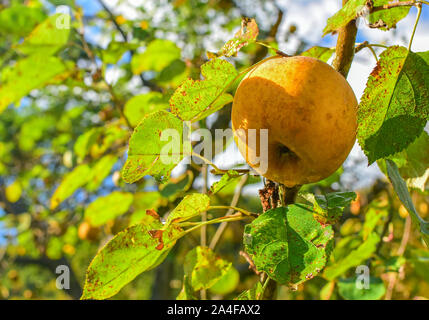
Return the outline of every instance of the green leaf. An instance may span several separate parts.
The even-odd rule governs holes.
[[[411,6],[402,6],[383,10],[377,11],[370,14],[368,18],[368,22],[370,23],[371,27],[376,27],[382,30],[388,30],[392,28],[395,28],[397,23],[401,20],[407,16],[410,10]],[[380,7],[387,4],[393,1],[389,0],[374,0],[373,7]],[[402,0],[398,2],[404,2],[408,0]]]
[[[170,113],[165,111],[159,111],[148,115],[143,119],[135,129],[129,143],[128,158],[122,170],[122,176],[125,182],[132,183],[140,179],[146,175],[151,175],[158,179],[165,178],[170,175],[171,170],[177,165],[184,156],[182,148],[183,142],[183,122]],[[165,130],[172,134],[168,141],[161,141],[162,133]],[[163,149],[170,146],[168,151]]]
[[[184,198],[178,205],[169,215],[166,221],[166,225],[174,224],[188,220],[208,210],[210,204],[210,200],[208,196],[204,194],[195,193],[190,195],[185,196]]]
[[[407,261],[407,259],[402,256],[393,256],[385,260],[384,258],[383,260],[384,264],[385,272],[395,272],[399,273],[402,266],[403,267]]]
[[[237,72],[232,64],[224,60],[218,59],[213,59],[202,65],[201,72],[205,80],[197,80],[187,79],[177,88],[170,100],[171,112],[184,121],[190,121],[194,122],[204,118],[220,109],[226,104],[232,102],[233,96],[223,93],[237,76]]]
[[[159,220],[154,220],[151,225],[137,224],[132,226],[119,233],[106,244],[98,253],[92,261],[87,271],[83,295],[80,299],[106,299],[114,295],[125,285],[133,280],[136,276],[157,266],[165,259],[168,253],[175,244],[178,238],[183,235],[183,230],[173,225],[165,229]]]
[[[19,37],[26,36],[35,26],[37,24],[43,21],[45,17],[45,15],[42,9],[35,7],[31,7],[14,2],[10,7],[4,8],[0,11],[0,33],[6,35],[12,34]]]
[[[136,50],[139,46],[139,44],[135,43],[121,42],[115,41],[111,41],[106,49],[102,51],[101,52],[102,59],[105,64],[116,64],[121,58],[124,54],[126,52],[132,50]]]
[[[17,46],[17,50],[25,54],[30,55],[37,53],[39,55],[48,56],[54,54],[66,44],[68,40],[70,32],[70,28],[65,28],[63,23],[70,25],[70,16],[59,13],[49,17],[35,28],[25,39],[23,43]]]
[[[369,287],[368,289],[362,288],[358,288],[356,284],[356,278],[340,279],[338,285],[339,294],[346,300],[377,300],[381,299],[384,295],[386,290],[383,281],[379,278],[374,277],[370,277]]]
[[[350,205],[351,202],[356,199],[356,193],[352,192],[335,192],[324,195],[314,195],[315,201],[313,209],[316,213],[315,217],[319,222],[332,224],[338,222],[342,215],[345,207]]]
[[[149,92],[149,93],[138,95],[128,100],[124,107],[124,113],[130,123],[133,127],[137,126],[144,116],[151,113],[168,108],[168,102],[161,93],[157,92]]]
[[[63,201],[69,197],[74,194],[77,189],[85,185],[88,181],[91,171],[90,167],[85,164],[76,167],[69,173],[65,175],[63,179],[51,198],[50,203],[50,209],[53,210]]]
[[[156,39],[149,44],[146,49],[143,53],[135,54],[131,60],[131,64],[132,70],[134,74],[139,74],[145,71],[155,71],[159,72],[168,66],[177,59],[180,59],[181,55],[181,51],[174,42],[168,40]]]
[[[93,226],[99,226],[103,225],[110,220],[112,220],[121,215],[127,212],[129,208],[133,201],[133,196],[131,193],[115,191],[106,196],[99,197],[88,206],[85,211],[84,215],[86,220]]]
[[[24,123],[22,125],[19,134],[19,139],[18,143],[20,149],[26,152],[29,152],[35,148],[37,142],[43,138],[45,134],[49,134],[50,130],[55,126],[56,119],[49,115],[45,114],[41,117],[36,117],[29,119]]]
[[[429,270],[429,251],[424,249],[412,249],[410,253],[410,257],[408,261],[412,266],[417,276],[419,277],[428,283],[429,283],[429,273],[426,271]]]
[[[191,188],[193,181],[194,176],[192,171],[188,169],[188,171],[178,177],[172,178],[166,184],[160,185],[159,190],[160,188],[160,195],[167,200],[172,203],[178,198],[183,197],[186,192]]]
[[[260,297],[263,293],[263,287],[260,282],[257,282],[252,288],[243,292],[233,300],[260,300],[261,297]]]
[[[255,41],[259,33],[259,30],[255,19],[243,18],[241,24],[241,28],[234,36],[231,40],[227,41],[219,52],[215,54],[215,53],[208,52],[209,59],[223,56],[227,57],[236,56],[239,50],[250,43]]]
[[[352,267],[360,265],[364,261],[371,257],[371,256],[375,251],[380,238],[376,233],[371,233],[365,241],[356,249],[351,252],[344,258],[334,264],[327,267],[324,272],[324,276],[329,280],[332,280],[343,274]]]
[[[316,58],[324,62],[327,62],[331,57],[335,50],[334,48],[323,47],[319,46],[314,46],[307,50],[302,53],[301,52],[301,56],[306,56]]]
[[[184,277],[182,289],[179,294],[176,298],[176,300],[197,300],[197,299],[194,295],[194,291],[187,275],[184,276]]]
[[[100,132],[95,134],[97,139],[93,140],[92,136],[89,146],[87,146],[87,150],[92,158],[97,158],[101,156],[107,152],[111,147],[115,146],[120,146],[124,143],[129,136],[129,131],[122,126],[116,122],[112,122],[114,123],[106,124],[100,128]]]
[[[74,147],[74,151],[77,157],[78,161],[78,162],[82,162],[85,158],[90,152],[91,147],[95,144],[102,134],[103,132],[103,128],[99,127],[95,128],[92,128],[87,131],[79,136],[76,141]]]
[[[370,207],[368,211],[365,214],[365,221],[362,228],[362,237],[365,241],[374,230],[378,223],[384,219],[388,216],[388,211],[385,209],[378,208],[374,207]]]
[[[386,159],[386,166],[389,179],[391,182],[397,195],[409,213],[411,217],[413,222],[419,227],[423,238],[427,246],[429,246],[429,222],[424,221],[419,215],[416,210],[413,203],[408,190],[407,186],[405,182],[400,175],[398,168],[392,160]]]
[[[425,130],[421,135],[403,151],[388,158],[397,163],[400,174],[406,181],[408,187],[419,189],[424,192],[429,176],[429,134]]]
[[[55,57],[48,57],[41,54],[37,54],[24,59],[19,60],[13,68],[7,69],[3,69],[1,76],[1,80],[2,84],[0,88],[0,113],[12,103],[16,103],[34,89],[37,89],[43,87],[56,77],[67,72],[72,66],[64,63],[59,59]]]
[[[331,225],[323,226],[313,217],[314,213],[309,206],[295,204],[287,207],[281,207],[266,211],[251,223],[245,226],[244,237],[245,250],[251,257],[259,271],[265,271],[270,277],[281,284],[296,285],[314,277],[324,268],[329,254],[327,248],[331,239],[333,239],[333,231]]]
[[[225,187],[231,183],[235,182],[243,175],[234,170],[230,170],[222,176],[220,180],[214,183],[211,187],[209,193],[211,194],[215,194],[222,190]]]
[[[214,285],[209,288],[209,291],[215,294],[220,295],[226,295],[232,292],[236,289],[238,285],[240,280],[240,276],[238,271],[237,270],[237,269],[232,266],[228,270],[225,275],[220,278]]]
[[[226,261],[221,258],[213,251],[207,247],[198,246],[187,253],[185,258],[184,267],[185,274],[189,279],[191,285],[194,291],[210,288],[213,285],[226,274],[232,265],[231,263]]]
[[[86,186],[87,191],[94,191],[98,189],[101,185],[106,177],[108,176],[112,169],[114,165],[118,160],[118,157],[114,155],[107,155],[96,161],[91,169],[91,173],[88,184]]]
[[[421,134],[429,116],[429,66],[421,56],[402,47],[394,46],[384,51],[381,55],[376,67],[371,74],[368,80],[367,86],[361,100],[358,111],[358,130],[357,134],[358,140],[370,163],[403,150]]]
[[[181,84],[189,75],[189,69],[184,61],[180,60],[180,59],[173,60],[169,65],[162,70],[154,80],[162,85],[168,85],[171,87],[175,88]]]
[[[323,31],[323,36],[329,33],[339,31],[337,30],[346,25],[352,20],[356,18],[364,12],[365,6],[367,0],[349,0],[335,15],[328,19],[327,24]]]

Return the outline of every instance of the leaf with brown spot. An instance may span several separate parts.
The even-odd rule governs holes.
[[[331,225],[322,226],[315,218],[312,207],[300,204],[295,204],[266,211],[251,223],[245,226],[244,237],[244,243],[245,249],[254,262],[257,270],[266,272],[268,276],[281,284],[290,285],[296,285],[306,281],[310,278],[317,275],[324,267],[329,256],[334,234]]]
[[[186,254],[184,265],[185,276],[186,276],[191,286],[195,291],[203,289],[207,289],[214,285],[218,280],[228,272],[232,265],[229,261],[224,260],[208,247],[198,246]]]
[[[87,271],[83,295],[80,299],[106,299],[114,295],[124,286],[133,280],[136,276],[157,266],[165,259],[168,253],[175,244],[178,239],[184,234],[182,229],[173,225],[166,227],[158,220],[154,220],[150,225],[144,224],[137,224],[130,227],[119,233],[106,244],[98,253],[92,261]]]
[[[357,135],[359,143],[367,156],[370,164],[379,159],[387,157],[403,150],[415,140],[422,132],[429,117],[429,67],[426,53],[416,53],[410,52],[404,47],[394,46],[387,49],[381,54],[377,65],[368,79],[367,86],[361,99],[358,111],[358,130]]]
[[[197,80],[187,79],[177,88],[170,100],[170,104],[171,112],[179,117],[182,121],[190,121],[194,122],[202,119],[217,111],[227,104],[232,102],[233,98],[230,94],[226,94],[225,91],[233,82],[236,78],[238,74],[233,65],[225,60],[219,59],[215,59],[209,61],[201,66],[201,73],[205,80]]]
[[[226,57],[236,56],[239,50],[250,43],[255,41],[259,33],[259,30],[255,19],[243,18],[241,24],[241,28],[234,36],[231,40],[227,41],[220,51],[217,53],[208,52],[207,54],[209,59],[225,56]]]
[[[151,175],[160,180],[169,178],[170,172],[183,158],[183,122],[167,111],[159,111],[150,114],[143,118],[143,119],[135,129],[129,143],[128,158],[122,170],[122,176],[125,182],[132,183],[141,179],[146,175]],[[173,135],[166,134],[167,141],[160,136],[161,132],[170,133]],[[168,145],[172,147],[165,153],[161,154],[164,149]]]
[[[208,210],[210,204],[210,200],[208,196],[204,194],[195,193],[190,195],[185,196],[184,198],[178,205],[169,215],[166,222],[166,226],[180,222],[188,220]]]

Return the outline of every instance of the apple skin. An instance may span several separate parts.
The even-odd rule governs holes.
[[[241,81],[235,93],[231,117],[235,140],[241,153],[248,163],[254,170],[268,179],[290,187],[320,181],[335,172],[347,157],[355,142],[357,123],[357,101],[353,91],[344,77],[329,65],[315,58],[299,56],[293,57],[274,56],[266,59],[249,72]],[[268,129],[268,164],[258,164],[259,160],[254,155],[259,155],[259,129]],[[246,129],[256,129],[257,144],[247,144],[248,133]],[[237,129],[244,129],[245,135],[241,136],[237,134]],[[265,166],[268,170],[260,170]]]

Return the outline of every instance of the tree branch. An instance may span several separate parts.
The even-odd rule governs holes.
[[[241,179],[237,187],[230,205],[231,207],[235,207],[237,204],[241,194],[242,189],[247,181],[248,175],[244,175]],[[215,247],[220,238],[223,233],[223,232],[227,226],[227,222],[222,222],[216,231],[210,243],[210,247],[213,251]],[[226,216],[232,215],[234,213],[234,209],[230,208],[226,214]]]
[[[394,2],[390,3],[380,6],[374,7],[371,11],[371,12],[375,12],[383,10],[395,8],[400,7],[409,6],[413,6],[424,3],[427,4],[426,2],[422,1],[414,0],[410,0],[412,1]]]
[[[356,20],[352,20],[344,27],[339,30],[336,48],[336,54],[335,58],[333,62],[333,67],[339,72],[346,78],[350,68],[354,56],[355,50],[355,42],[357,31]],[[347,2],[349,0],[343,0],[343,7]]]

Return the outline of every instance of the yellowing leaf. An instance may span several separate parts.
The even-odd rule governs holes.
[[[139,74],[145,71],[155,71],[159,72],[171,64],[174,60],[180,59],[181,55],[181,51],[174,42],[168,40],[156,39],[149,44],[146,49],[143,53],[135,54],[132,59],[131,64],[132,70],[134,74]]]
[[[16,47],[22,53],[29,55],[36,53],[40,55],[48,56],[54,54],[66,44],[69,38],[70,28],[67,28],[67,25],[70,25],[70,16],[59,13],[49,17],[35,28],[24,41],[24,42]],[[63,21],[63,19],[67,19],[67,21]]]
[[[83,295],[80,299],[106,299],[116,294],[120,289],[131,281],[141,273],[157,267],[165,258],[178,239],[183,235],[183,230],[175,226],[171,226],[161,231],[163,225],[159,220],[155,220],[150,224],[137,224],[126,229],[118,234],[103,247],[92,261],[87,271]]]
[[[149,92],[149,93],[138,95],[128,100],[124,107],[124,113],[130,123],[133,127],[137,126],[144,116],[151,113],[168,108],[168,102],[161,93],[157,92]]]
[[[194,291],[209,288],[222,278],[228,271],[232,267],[231,263],[226,261],[221,258],[213,251],[207,247],[198,246],[189,252],[188,253],[185,258],[184,267],[185,274],[188,278],[191,285]]]
[[[59,59],[55,57],[47,57],[41,54],[37,54],[18,61],[14,67],[6,71],[2,71],[7,74],[2,74],[2,84],[0,88],[0,112],[1,112],[12,103],[16,103],[34,89],[41,88],[50,82],[54,77],[66,72],[72,66],[68,66]]]
[[[119,25],[125,24],[127,21],[125,17],[121,15],[120,15],[116,17],[115,20]]]
[[[169,215],[167,219],[166,224],[167,225],[184,221],[188,220],[200,214],[208,209],[210,204],[210,200],[208,196],[204,194],[197,193],[186,196],[178,205]]]
[[[83,186],[87,183],[90,176],[91,169],[88,165],[84,164],[73,169],[70,173],[66,174],[58,187],[51,198],[50,203],[50,209],[53,210],[63,201],[72,195],[79,188]]]
[[[6,198],[9,202],[13,203],[17,202],[20,198],[22,193],[22,187],[19,181],[17,180],[15,180],[12,184],[8,185],[5,189],[5,194]]]
[[[207,61],[201,68],[201,73],[206,80],[197,80],[187,79],[177,88],[170,100],[170,104],[171,112],[184,121],[190,121],[194,122],[204,118],[220,109],[226,104],[232,102],[233,99],[231,95],[224,93],[228,86],[232,84],[238,74],[233,65],[224,60],[218,59]]]
[[[234,291],[238,285],[239,283],[240,277],[239,273],[236,268],[232,267],[230,268],[229,268],[225,275],[222,276],[214,285],[209,288],[209,291],[215,294],[224,295],[228,294]]]
[[[352,20],[356,18],[365,12],[365,5],[368,0],[349,0],[338,12],[328,19],[327,24],[323,31],[324,35],[329,33],[338,31],[342,27],[348,24]]]
[[[88,180],[90,180],[86,186],[87,191],[94,191],[101,185],[104,180],[109,174],[111,172],[112,168],[117,161],[118,157],[112,154],[113,155],[107,155],[98,160],[91,168],[91,175]]]
[[[171,171],[180,161],[183,157],[183,122],[170,113],[165,111],[159,111],[146,116],[135,129],[129,143],[128,158],[122,170],[122,176],[125,182],[132,183],[140,179],[146,175],[151,175],[158,179],[164,179],[169,177]]]

